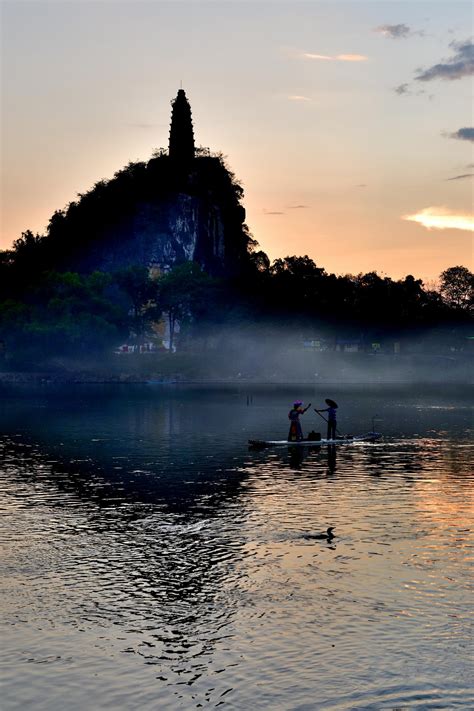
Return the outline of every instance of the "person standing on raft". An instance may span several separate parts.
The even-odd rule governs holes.
[[[328,398],[324,400],[328,406],[328,407],[324,409],[316,409],[315,407],[315,412],[319,413],[326,412],[328,413],[327,428],[327,439],[332,440],[336,439],[337,419],[337,410],[338,406],[336,402]]]
[[[288,414],[288,418],[290,419],[290,427],[288,437],[288,441],[303,441],[303,435],[301,425],[299,420],[299,416],[303,414],[308,410],[312,403],[309,403],[307,407],[303,408],[303,401],[295,401],[292,408]]]

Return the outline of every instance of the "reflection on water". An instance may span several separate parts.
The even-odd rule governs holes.
[[[432,709],[472,708],[468,573],[472,562],[472,439],[468,393],[339,393],[341,428],[364,432],[375,414],[386,439],[376,444],[247,451],[248,437],[280,437],[287,427],[286,412],[295,394],[279,389],[264,392],[226,389],[78,388],[66,392],[4,393],[0,443],[2,491],[1,553],[3,709],[165,709],[225,706],[236,709]],[[333,526],[335,538],[317,537]]]

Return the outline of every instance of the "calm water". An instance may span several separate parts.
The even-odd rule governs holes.
[[[155,386],[79,386],[69,389],[3,390],[0,422],[1,529],[0,533],[2,709],[183,709],[223,707],[230,709],[474,709],[470,574],[472,570],[472,391],[399,389],[314,392],[309,388],[166,388]],[[248,452],[248,437],[286,437],[288,407],[296,396],[321,406],[326,395],[340,403],[339,429],[358,433],[371,429],[373,415],[385,437],[381,443],[316,448],[311,451],[272,450]],[[337,536],[330,542],[305,538],[332,525]],[[315,413],[303,417],[304,430],[321,428]]]

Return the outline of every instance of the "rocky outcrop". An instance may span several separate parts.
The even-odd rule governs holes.
[[[191,109],[184,90],[180,89],[173,103],[168,154],[163,151],[146,163],[129,164],[109,181],[101,181],[77,201],[71,203],[66,210],[55,212],[49,224],[44,250],[55,262],[51,268],[79,270],[115,270],[136,264],[166,270],[186,260],[196,261],[212,276],[224,276],[240,273],[248,255],[249,232],[245,224],[245,211],[241,203],[243,192],[232,173],[227,169],[221,156],[211,156],[208,150],[195,150]]]
[[[197,261],[206,272],[214,276],[224,276],[239,273],[246,258],[249,236],[245,223],[245,211],[240,202],[242,190],[219,157],[198,157],[184,165],[178,164],[165,155],[153,159],[147,163],[133,164],[121,171],[108,183],[100,183],[76,203],[72,203],[66,211],[56,213],[49,226],[49,237],[54,243],[61,262],[60,267],[82,271],[99,270],[112,271],[135,264],[167,270],[176,264],[189,260]]]
[[[228,238],[237,232],[237,241],[242,227],[244,210],[234,212],[234,225],[231,217],[223,213],[219,205],[209,203],[196,196],[178,193],[163,201],[138,202],[134,215],[120,226],[103,235],[95,244],[91,254],[84,257],[89,267],[111,271],[127,266],[132,263],[162,270],[167,270],[176,264],[186,261],[197,261],[209,274],[218,275],[235,272],[239,266],[238,246]]]

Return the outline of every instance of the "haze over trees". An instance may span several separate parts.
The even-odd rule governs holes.
[[[15,281],[17,248],[22,264],[24,251],[36,248],[37,238],[27,234],[8,255],[2,254],[0,270],[3,276],[0,289],[0,339],[4,344],[4,350],[21,364],[36,364],[58,355],[80,357],[112,352],[120,342],[132,341],[140,345],[152,332],[152,326],[163,318],[167,320],[170,352],[174,350],[177,323],[180,327],[180,347],[192,350],[203,334],[227,329],[282,330],[299,338],[312,333],[343,337],[366,335],[368,339],[438,328],[463,329],[472,326],[473,274],[463,267],[454,267],[442,273],[439,292],[424,289],[422,282],[411,275],[396,281],[373,272],[365,274],[336,276],[328,273],[307,256],[291,256],[271,262],[261,251],[251,253],[240,277],[225,280],[210,278],[196,262],[183,262],[165,274],[153,275],[143,267],[134,265],[111,274],[97,271],[87,274],[73,272],[39,271],[28,261],[28,284],[25,275]]]

